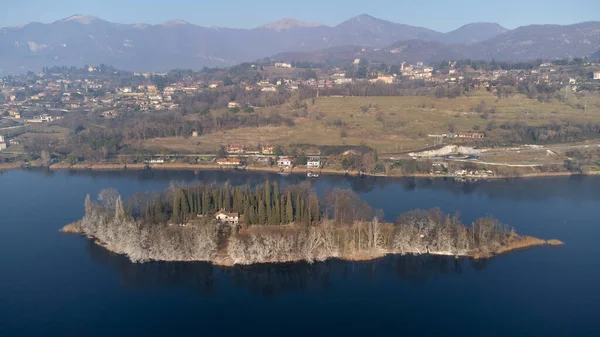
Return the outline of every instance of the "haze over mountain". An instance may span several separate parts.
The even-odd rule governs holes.
[[[445,34],[441,40],[446,43],[459,44],[463,43],[466,44],[470,44],[480,42],[494,37],[508,31],[509,30],[496,23],[489,23],[481,22],[479,23],[475,23],[467,24],[457,29]]]
[[[189,68],[198,69],[204,66],[227,66],[277,55],[272,59],[293,60],[295,56],[314,59],[343,58],[362,53],[390,62],[415,61],[433,62],[442,59],[471,58],[523,61],[539,58],[547,59],[590,56],[600,45],[600,22],[588,22],[569,26],[547,25],[531,25],[508,30],[495,23],[475,23],[466,25],[448,33],[386,21],[364,14],[345,21],[334,27],[286,19],[252,29],[237,29],[218,27],[203,27],[179,20],[172,20],[159,25],[111,23],[92,16],[76,15],[48,24],[36,23],[0,29],[0,74],[39,70],[44,66],[82,66],[86,64],[108,64],[124,70],[139,71],[163,71],[175,68]]]
[[[317,23],[298,21],[300,20],[286,18],[286,19],[279,20],[275,22],[261,26],[260,28],[270,29],[278,31],[288,30],[296,28],[309,27],[315,27],[322,26],[321,24]]]

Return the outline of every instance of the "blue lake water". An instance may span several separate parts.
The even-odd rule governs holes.
[[[563,240],[567,245],[557,248],[543,247],[514,253],[483,261],[437,257],[392,256],[372,262],[345,262],[335,260],[311,264],[302,263],[222,268],[203,263],[158,263],[132,264],[124,257],[108,253],[83,237],[61,234],[58,229],[82,216],[84,196],[88,193],[95,196],[101,188],[114,187],[126,197],[139,192],[164,190],[173,181],[188,183],[207,181],[257,184],[268,178],[285,184],[306,181],[305,177],[241,172],[74,172],[10,171],[0,173],[0,336],[168,336],[172,335],[233,336],[385,336],[600,336],[600,177],[545,178],[521,180],[498,180],[465,184],[447,180],[405,179],[363,179],[340,176],[324,176],[310,182],[319,193],[332,188],[351,188],[374,207],[384,209],[387,220],[392,220],[402,212],[412,209],[438,207],[447,212],[460,212],[463,222],[469,222],[478,217],[492,215],[513,226],[522,234]]]

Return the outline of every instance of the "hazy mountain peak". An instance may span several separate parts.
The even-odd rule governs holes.
[[[339,26],[345,26],[353,24],[371,24],[377,22],[388,22],[388,21],[376,18],[370,15],[366,14],[361,14],[343,22],[338,25]]]
[[[497,23],[487,22],[476,22],[472,23],[469,23],[464,25],[457,29],[457,30],[464,29],[474,29],[485,28],[491,30],[495,30],[496,32],[501,33],[508,31],[508,29],[504,28],[504,27]]]
[[[351,19],[351,20],[360,21],[358,22],[365,21],[375,21],[380,20],[368,14],[361,14]]]
[[[286,18],[281,20],[261,26],[258,28],[270,29],[278,31],[291,30],[289,29],[300,28],[315,27],[322,26],[321,24],[312,22],[305,22],[294,19]]]
[[[93,16],[89,16],[78,14],[71,16],[61,20],[55,22],[55,23],[74,22],[82,24],[90,24],[96,21],[97,21],[101,20],[96,17]]]
[[[471,44],[483,41],[492,38],[509,31],[509,30],[496,23],[482,22],[478,22],[474,23],[471,23],[464,25],[457,29],[447,33],[444,36],[441,40],[446,43],[464,43]]]
[[[183,20],[170,20],[168,21],[163,23],[162,26],[172,26],[181,25],[185,25],[189,24],[189,23]]]

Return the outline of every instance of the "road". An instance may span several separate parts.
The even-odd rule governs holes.
[[[579,145],[547,146],[542,146],[538,148],[525,147],[499,151],[490,151],[484,152],[479,155],[480,157],[493,156],[504,155],[509,154],[528,153],[552,151],[560,151],[580,149],[589,148],[600,148],[600,144],[583,144]]]

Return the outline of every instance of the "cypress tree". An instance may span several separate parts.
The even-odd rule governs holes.
[[[203,212],[201,212],[205,215],[209,214],[211,210],[210,209],[210,197],[209,197],[207,189],[204,189],[202,195],[203,193],[203,200],[202,202]]]
[[[255,207],[253,206],[251,206],[250,209],[250,214],[249,219],[250,219],[252,224],[257,224],[258,222],[258,220]]]
[[[161,195],[158,195],[155,200],[154,205],[154,214],[156,219],[163,220],[164,218],[164,208],[163,204],[162,197]]]
[[[180,190],[181,196],[181,212],[182,220],[186,218],[187,218],[190,213],[190,207],[188,197],[188,193],[183,189]]]
[[[260,201],[258,205],[258,223],[262,225],[267,224],[268,219],[267,214],[265,203],[262,201]]]
[[[246,204],[244,207],[244,221],[248,226],[252,224],[252,220],[250,218],[250,205]]]
[[[282,195],[280,195],[279,200],[279,214],[280,224],[284,224],[287,222],[286,207],[285,197]]]
[[[294,218],[296,222],[301,223],[301,217],[302,213],[300,199],[300,194],[296,195],[296,201],[294,207]]]
[[[173,222],[179,223],[181,220],[181,211],[182,213],[181,206],[181,196],[179,192],[180,191],[176,191],[174,195],[172,218]]]
[[[272,207],[271,192],[271,187],[270,182],[271,181],[267,180],[264,187],[265,189],[265,204],[267,208],[267,211],[270,211],[271,205]]]
[[[273,214],[273,224],[275,225],[279,225],[281,224],[281,220],[280,213],[281,212],[280,207],[280,202],[279,198],[275,198],[275,205],[272,212]]]
[[[275,215],[275,223],[276,225],[280,225],[283,219],[281,215],[281,207],[284,205],[281,202],[279,195],[279,184],[276,180],[273,183],[273,201],[275,205],[274,207],[275,209],[274,213]]]
[[[290,192],[287,193],[286,204],[286,211],[285,211],[287,218],[287,222],[289,223],[293,223],[294,221],[294,217],[292,201],[291,197]]]
[[[274,219],[272,211],[273,205],[271,197],[271,185],[269,180],[267,180],[264,187],[265,191],[265,199],[264,199],[266,218],[267,216],[266,223],[272,225],[274,224]]]

